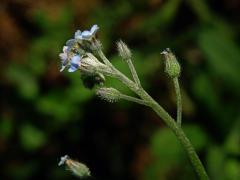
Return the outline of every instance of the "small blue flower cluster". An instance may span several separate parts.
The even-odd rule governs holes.
[[[74,37],[74,39],[71,39],[66,42],[66,46],[63,47],[63,52],[59,54],[59,56],[61,60],[62,66],[60,70],[61,73],[68,65],[69,67],[68,72],[73,72],[77,70],[81,65],[81,61],[82,55],[79,54],[81,53],[73,53],[71,52],[72,46],[76,43],[81,43],[84,41],[92,41],[99,28],[97,25],[93,25],[91,29],[90,30],[86,30],[82,32],[79,30],[76,31]]]

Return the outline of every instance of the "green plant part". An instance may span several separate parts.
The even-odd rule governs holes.
[[[133,80],[130,79],[116,68],[115,68],[104,54],[102,50],[99,45],[99,41],[96,40],[94,36],[98,28],[96,28],[96,31],[92,31],[95,33],[87,32],[91,38],[83,38],[79,47],[81,48],[86,42],[91,44],[93,47],[88,49],[96,49],[88,52],[79,50],[76,52],[82,52],[83,54],[76,53],[75,55],[71,55],[69,63],[70,69],[83,71],[81,69],[84,62],[84,57],[88,56],[87,65],[88,73],[98,73],[118,80],[121,82],[136,94],[138,98],[122,94],[117,89],[109,88],[103,88],[97,89],[97,94],[103,99],[108,101],[113,102],[123,99],[145,105],[153,109],[157,114],[173,132],[185,150],[200,180],[205,180],[209,179],[204,167],[199,158],[191,143],[181,127],[181,98],[179,84],[177,79],[180,75],[181,67],[173,53],[168,49],[162,52],[166,59],[165,68],[166,73],[173,79],[174,85],[176,91],[177,99],[177,104],[178,112],[177,121],[169,115],[167,111],[160,105],[145,91],[141,85],[137,74],[134,66],[131,59],[131,52],[125,43],[124,44],[121,40],[118,44],[118,50],[120,55],[123,59],[128,65],[132,75]],[[77,55],[77,65],[74,64]],[[71,46],[68,46],[70,51],[71,51]]]

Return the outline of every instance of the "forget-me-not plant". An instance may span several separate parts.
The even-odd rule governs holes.
[[[124,42],[120,41],[117,44],[117,48],[122,59],[127,63],[132,75],[132,79],[127,77],[114,66],[112,64],[105,55],[102,50],[102,47],[100,41],[96,39],[96,34],[99,29],[98,25],[93,25],[91,29],[82,32],[79,30],[76,31],[73,39],[68,40],[63,48],[63,52],[59,55],[61,60],[62,66],[60,71],[63,71],[65,67],[69,67],[68,71],[73,72],[80,70],[82,77],[90,76],[100,78],[104,80],[105,75],[106,76],[117,79],[135,93],[137,97],[130,96],[122,93],[116,89],[109,87],[104,87],[104,82],[103,80],[100,84],[96,82],[96,94],[101,97],[101,98],[110,102],[115,102],[122,99],[134,102],[152,108],[157,114],[173,132],[185,150],[197,174],[200,179],[208,179],[208,176],[200,160],[191,143],[185,134],[181,126],[182,120],[182,108],[180,88],[178,79],[180,75],[181,68],[174,54],[168,48],[161,53],[165,59],[165,71],[173,83],[176,94],[177,104],[177,116],[175,119],[146,92],[142,86],[135,68],[132,61],[132,55],[130,50]],[[66,157],[61,161],[68,162]]]

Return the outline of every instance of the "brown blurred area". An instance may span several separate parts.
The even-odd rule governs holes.
[[[43,0],[39,1],[25,0],[2,0],[0,7],[0,22],[1,26],[0,33],[0,45],[1,63],[6,63],[6,58],[9,62],[9,60],[15,60],[20,62],[24,59],[20,58],[23,57],[27,50],[30,42],[33,37],[40,33],[33,19],[33,15],[40,9],[45,12],[52,21],[59,19],[59,15],[63,8],[66,6],[72,7],[73,11],[74,11],[75,21],[76,24],[81,24],[88,20],[87,18],[91,9],[99,5],[100,1],[94,0],[87,1],[81,0],[70,0],[72,1],[64,0]]]

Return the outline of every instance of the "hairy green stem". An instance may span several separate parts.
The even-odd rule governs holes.
[[[145,101],[141,99],[140,99],[130,96],[122,94],[120,95],[120,99],[122,99],[137,103],[142,105],[149,106],[149,104]]]
[[[133,64],[131,59],[126,59],[126,63],[127,62],[132,75],[134,80],[139,87],[141,86],[140,80],[139,79],[135,68]]]
[[[189,140],[182,129],[168,113],[142,88],[138,86],[132,81],[119,71],[115,68],[114,68],[112,74],[105,74],[107,75],[118,79],[124,84],[128,87],[146,102],[151,107],[173,132],[182,145],[186,151],[189,158],[198,176],[201,180],[207,180],[209,179],[207,174],[204,168],[190,141]]]
[[[108,59],[107,57],[106,59],[106,57],[101,49],[98,49],[97,52],[99,56],[108,67],[113,68],[113,65],[111,63]]]
[[[181,126],[182,120],[182,101],[180,89],[178,78],[179,77],[174,77],[176,78],[173,78],[174,87],[176,95],[177,105],[177,123],[180,127]]]
[[[208,176],[204,168],[190,141],[189,140],[182,129],[168,113],[154,100],[153,100],[143,89],[139,91],[139,96],[140,96],[147,101],[151,102],[151,107],[162,119],[167,125],[174,133],[186,151],[189,158],[199,178],[203,180],[207,180],[208,178]]]

